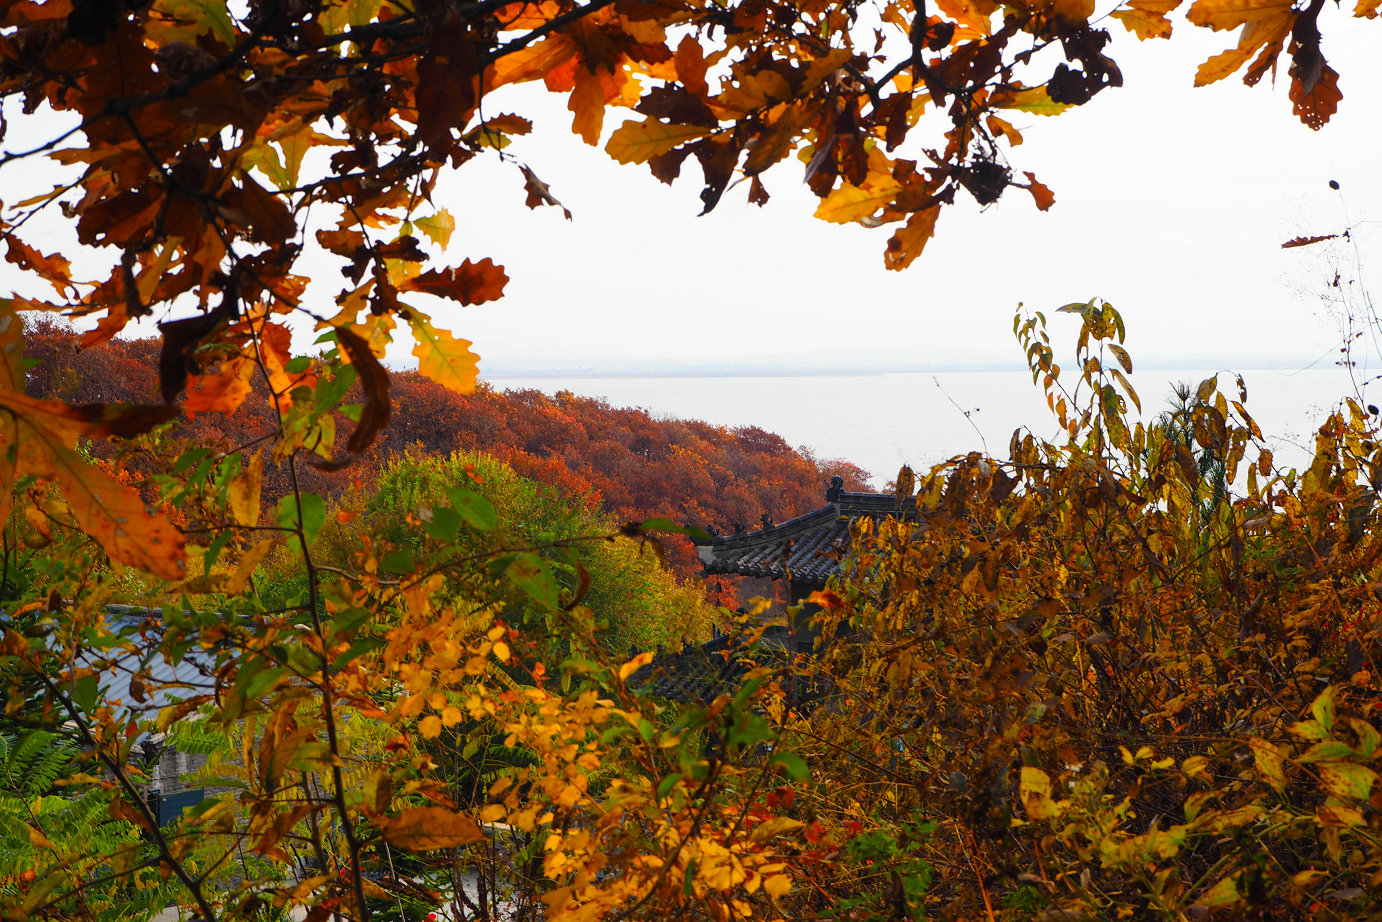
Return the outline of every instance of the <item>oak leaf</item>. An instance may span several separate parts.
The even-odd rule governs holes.
[[[1183,0],[1128,0],[1127,6],[1112,11],[1111,16],[1121,22],[1128,31],[1132,32],[1141,40],[1157,38],[1169,38],[1172,33],[1172,24],[1166,15],[1180,6]]]
[[[473,392],[478,375],[478,356],[469,351],[470,341],[456,338],[446,331],[434,328],[427,319],[415,311],[409,311],[408,322],[417,342],[412,353],[419,359],[419,373],[456,393],[465,394]]]
[[[413,851],[426,851],[453,848],[482,840],[486,836],[474,819],[444,807],[422,806],[404,810],[398,817],[382,818],[375,820],[384,837],[391,845]]]
[[[1313,130],[1319,130],[1337,110],[1342,94],[1338,87],[1338,73],[1325,64],[1318,79],[1311,88],[1307,89],[1299,77],[1293,77],[1289,95],[1293,105],[1293,112],[1303,123]]]
[[[710,133],[706,127],[677,124],[667,124],[650,117],[642,122],[628,121],[612,133],[604,150],[619,163],[643,163],[658,155],[664,154],[688,140],[705,136]]]
[[[420,292],[453,299],[464,305],[473,305],[499,299],[509,279],[502,267],[497,265],[490,258],[486,258],[474,264],[467,258],[460,266],[442,270],[430,270],[414,278],[408,279],[399,286],[399,290]]]
[[[884,256],[886,269],[897,271],[906,268],[921,254],[926,244],[934,234],[936,222],[939,216],[941,206],[937,204],[925,209],[914,213],[903,227],[897,230],[889,240]]]
[[[861,187],[845,182],[829,194],[815,210],[815,217],[833,223],[849,223],[871,216],[880,209],[891,203],[901,188],[901,184],[888,173],[871,172]]]
[[[1051,98],[1045,87],[1002,87],[992,93],[989,100],[990,104],[996,108],[1011,109],[1035,115],[1048,116],[1058,115],[1073,107],[1070,103],[1057,102]]]

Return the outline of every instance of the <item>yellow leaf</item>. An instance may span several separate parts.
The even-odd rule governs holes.
[[[1054,15],[1071,23],[1081,23],[1090,19],[1096,10],[1094,0],[1052,0],[1051,11]]]
[[[218,591],[231,595],[235,595],[242,591],[258,566],[277,542],[273,540],[264,540],[256,543],[242,554],[234,572],[218,585]]]
[[[482,840],[484,833],[474,819],[446,808],[433,806],[423,806],[404,810],[397,818],[384,818],[377,821],[385,839],[394,846],[416,851],[424,851],[456,847]]]
[[[775,874],[763,878],[762,887],[775,900],[785,895],[791,890],[792,885],[790,876],[783,874]]]
[[[1058,115],[1073,107],[1068,103],[1059,103],[1051,99],[1045,87],[1031,87],[1029,88],[1005,89],[996,90],[990,97],[990,104],[997,108],[1011,109],[1035,115],[1046,116]]]
[[[1273,20],[1253,22],[1246,26],[1240,36],[1238,45],[1234,48],[1211,57],[1198,68],[1194,82],[1196,86],[1204,86],[1222,79],[1236,72],[1260,52],[1274,57],[1290,33],[1293,20],[1289,15]]]
[[[434,215],[417,219],[413,222],[427,237],[443,248],[447,246],[456,226],[454,218],[444,207]]]
[[[751,840],[755,842],[763,842],[806,825],[800,821],[786,817],[778,816],[770,819],[762,823],[751,832]]]
[[[1196,0],[1188,10],[1187,17],[1192,24],[1218,31],[1232,29],[1251,23],[1293,18],[1293,0]]]
[[[507,662],[510,657],[510,649],[506,643],[501,641],[494,644],[492,652],[497,659],[502,662]]]
[[[434,328],[426,318],[415,310],[409,312],[408,321],[416,341],[412,354],[418,358],[420,373],[459,395],[473,392],[478,375],[478,356],[469,351],[470,341],[456,338],[446,331]]]
[[[31,826],[28,829],[28,836],[32,845],[37,848],[46,848],[51,850],[55,850],[53,843],[39,830]]]
[[[619,163],[643,163],[676,147],[687,140],[707,135],[710,131],[705,127],[663,123],[650,117],[642,122],[629,121],[613,132],[605,148],[606,152]]]
[[[1115,10],[1110,14],[1122,23],[1127,30],[1134,33],[1140,41],[1155,38],[1168,38],[1172,33],[1172,24],[1166,15],[1182,4],[1183,0],[1129,0],[1126,7]]]
[[[1285,792],[1285,783],[1283,767],[1283,753],[1272,744],[1262,739],[1254,737],[1249,739],[1249,746],[1253,754],[1256,768],[1263,777],[1278,793]]]
[[[261,454],[257,452],[251,458],[248,465],[230,484],[227,491],[227,497],[231,519],[235,524],[246,527],[252,527],[258,524],[260,514],[263,460]]]
[[[440,734],[443,727],[442,721],[437,715],[429,715],[420,721],[418,726],[420,734],[426,739],[436,739]]]
[[[632,659],[620,667],[619,674],[620,681],[625,681],[641,668],[651,662],[653,658],[653,653],[646,651],[637,655]]]
[[[831,192],[820,204],[814,213],[817,218],[833,223],[850,223],[870,216],[892,202],[902,187],[890,174],[870,173],[862,187],[846,182]]]

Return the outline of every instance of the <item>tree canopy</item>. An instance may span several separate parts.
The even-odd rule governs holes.
[[[25,735],[0,747],[0,909],[7,919],[148,917],[167,898],[202,920],[407,918],[438,906],[454,919],[1010,918],[1376,917],[1382,870],[1378,667],[1381,452],[1376,411],[1348,402],[1321,427],[1309,468],[1279,471],[1238,391],[1206,379],[1170,420],[1149,429],[1136,421],[1121,315],[1098,300],[1063,308],[1081,319],[1073,372],[1063,379],[1041,315],[1018,316],[1013,329],[1064,433],[1058,445],[1015,433],[1006,461],[974,455],[897,482],[899,518],[856,525],[844,579],[810,599],[826,649],[797,655],[766,643],[763,606],[730,621],[712,665],[736,684],[700,707],[657,700],[637,678],[654,652],[613,653],[586,598],[593,588],[568,532],[521,536],[456,469],[423,491],[392,481],[390,516],[364,517],[348,559],[330,553],[333,529],[353,516],[304,486],[307,472],[352,470],[390,425],[394,404],[382,349],[406,325],[422,375],[459,394],[477,385],[471,345],[433,320],[440,303],[477,304],[502,297],[508,276],[486,253],[452,254],[453,232],[485,218],[431,201],[438,176],[483,156],[513,164],[530,208],[563,208],[534,165],[513,159],[507,140],[531,130],[523,84],[565,97],[578,136],[669,181],[695,158],[707,212],[738,182],[761,204],[769,169],[795,156],[826,221],[888,227],[887,268],[912,265],[961,195],[987,205],[1016,185],[1046,210],[1054,193],[1009,162],[1022,138],[1003,113],[1057,115],[1123,82],[1091,0],[886,2],[418,1],[0,0],[0,93],[7,99],[3,166],[43,159],[68,171],[57,188],[5,192],[4,254],[24,281],[0,306],[0,512],[4,524],[0,665],[7,723]],[[1200,67],[1201,84],[1240,73],[1252,85],[1285,60],[1295,115],[1318,129],[1341,99],[1317,25],[1324,0],[1193,0],[1185,14],[1196,27],[1239,31],[1238,44]],[[91,321],[80,347],[98,349],[139,318],[159,317],[157,402],[32,396],[21,314],[36,310]],[[145,744],[163,738],[202,749],[208,798],[167,826],[151,806]],[[257,391],[271,409],[266,427],[229,446],[177,443],[172,419],[235,412]],[[1128,0],[1109,15],[1141,39],[1166,38],[1178,0]],[[649,547],[688,528],[661,516],[581,538]],[[34,234],[46,212],[71,223],[82,253],[48,253]],[[254,586],[284,561],[300,581],[269,604]],[[295,356],[289,324],[307,322],[325,351]],[[289,486],[266,505],[265,471],[279,465]],[[165,604],[111,612],[132,589]],[[606,132],[611,108],[634,114]]]

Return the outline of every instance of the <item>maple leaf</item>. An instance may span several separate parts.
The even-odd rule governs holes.
[[[490,258],[486,258],[474,264],[467,258],[460,266],[442,270],[430,270],[402,283],[400,290],[421,292],[456,300],[465,305],[479,304],[502,297],[508,278],[502,267],[497,265]]]
[[[420,373],[456,393],[465,394],[473,392],[478,375],[478,356],[468,350],[471,342],[456,338],[446,331],[434,328],[426,317],[415,311],[409,311],[408,322],[416,340],[413,355],[418,358]]]

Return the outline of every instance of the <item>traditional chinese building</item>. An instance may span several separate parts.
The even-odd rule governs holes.
[[[910,499],[900,506],[895,495],[844,491],[842,478],[836,476],[826,491],[825,506],[777,525],[764,515],[760,529],[749,531],[738,525],[732,534],[716,536],[697,547],[706,575],[757,577],[782,581],[788,606],[803,604],[813,591],[823,589],[851,551],[851,526],[860,518],[878,519],[913,515],[914,506]],[[718,694],[735,689],[750,663],[815,651],[817,635],[807,621],[816,608],[808,604],[796,621],[783,618],[784,623],[768,625],[747,659],[734,637],[719,636],[702,645],[688,645],[678,652],[660,654],[639,676],[658,696],[686,702],[708,703]]]

